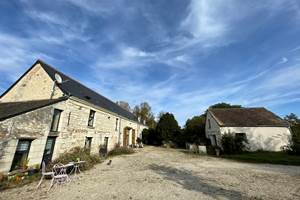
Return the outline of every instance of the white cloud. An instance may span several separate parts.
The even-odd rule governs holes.
[[[283,64],[289,61],[288,60],[286,57],[282,57],[280,61],[279,60],[278,64]]]
[[[31,66],[36,59],[40,58],[42,59],[53,60],[55,59],[50,56],[42,53],[32,49],[31,47],[34,42],[31,38],[24,38],[10,35],[0,32],[0,44],[1,42],[0,51],[0,70],[1,74],[5,74],[8,79],[12,81],[16,80],[20,75],[23,72],[30,66]]]
[[[194,36],[198,38],[200,37],[205,40],[206,39],[214,39],[223,36],[228,30],[229,26],[224,20],[220,14],[225,9],[225,5],[232,3],[232,2],[212,1],[192,0],[190,6],[190,12],[186,19],[182,22],[182,26],[191,32]]]

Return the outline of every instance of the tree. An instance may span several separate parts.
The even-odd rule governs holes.
[[[156,145],[158,146],[162,144],[162,140],[160,136],[161,135],[158,135],[155,129],[151,128],[147,129],[144,129],[142,133],[142,139],[144,144],[152,145]]]
[[[160,136],[163,141],[168,142],[173,142],[178,143],[180,139],[181,133],[181,129],[178,124],[173,114],[166,112],[168,113],[163,114],[157,124],[156,129],[157,134]]]
[[[185,140],[186,142],[199,144],[201,143],[205,143],[206,139],[205,132],[205,128],[206,116],[207,115],[203,114],[199,116],[195,116],[191,119],[188,119],[186,122],[184,130],[184,134]]]
[[[298,155],[300,155],[300,124],[296,124],[291,127],[292,136],[291,139],[291,146],[290,144],[291,153]]]
[[[124,101],[117,101],[116,103],[121,107],[126,110],[130,112],[131,112],[131,108],[128,102]]]
[[[284,119],[289,123],[291,132],[291,139],[289,147],[290,147],[290,152],[293,154],[300,155],[300,120],[297,116],[297,115],[293,113],[289,113],[291,114],[285,116]]]
[[[155,118],[153,113],[152,113],[150,105],[146,102],[144,102],[139,105],[135,106],[133,110],[133,114],[143,122],[145,121],[146,125],[150,128],[155,128],[156,124]]]
[[[228,103],[220,102],[222,103],[218,103],[210,106],[209,108],[242,108],[242,106],[240,105],[232,105]]]
[[[162,111],[161,110],[157,116],[158,121],[166,112]]]
[[[292,126],[298,124],[300,124],[300,120],[297,116],[297,115],[293,113],[289,113],[291,114],[285,116],[284,119],[285,120]]]

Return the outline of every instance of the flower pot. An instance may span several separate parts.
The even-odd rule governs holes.
[[[36,169],[29,169],[28,172],[29,177],[30,176],[34,175],[37,171]]]

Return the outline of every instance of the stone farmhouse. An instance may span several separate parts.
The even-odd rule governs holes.
[[[206,137],[211,140],[212,145],[217,146],[221,146],[221,136],[226,133],[230,133],[239,134],[244,137],[248,139],[250,151],[260,150],[273,151],[280,151],[285,146],[289,143],[289,139],[291,135],[288,123],[283,120],[277,116],[273,113],[264,108],[217,108],[213,109],[209,109],[207,113],[206,124]]]
[[[100,145],[109,151],[118,144],[122,146],[128,146],[135,145],[138,137],[141,137],[142,129],[148,128],[142,123],[130,112],[122,108],[110,100],[90,89],[73,79],[65,75],[49,65],[38,59],[10,88],[1,95],[0,102],[0,172],[8,172],[14,170],[22,162],[27,161],[29,165],[41,164],[42,160],[48,162],[56,158],[62,153],[74,147],[79,146],[87,149],[92,153],[98,153]]]

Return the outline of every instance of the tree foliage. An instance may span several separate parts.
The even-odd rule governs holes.
[[[144,144],[159,146],[162,144],[162,140],[159,134],[157,134],[156,130],[152,128],[148,128],[150,129],[144,129],[142,133],[142,140]]]
[[[298,155],[300,155],[300,124],[296,124],[291,127],[292,134],[291,141],[291,147],[290,145],[291,151],[292,153]]]
[[[236,105],[232,104],[232,105],[228,103],[220,102],[222,103],[218,103],[210,106],[209,108],[242,108],[242,106],[240,105]]]
[[[117,104],[124,109],[130,112],[131,112],[131,108],[128,102],[124,101],[117,101],[116,104]]]
[[[300,120],[297,116],[297,115],[293,113],[289,113],[291,114],[285,116],[284,119],[285,120],[291,125],[289,126],[297,125],[295,124],[300,124]]]
[[[200,143],[204,144],[206,140],[205,131],[205,127],[206,117],[204,113],[203,115],[197,116],[195,116],[191,119],[187,119],[184,129],[183,133],[184,131],[185,142],[192,143],[200,144]]]
[[[161,139],[166,142],[170,142],[171,141],[176,143],[179,142],[180,137],[181,133],[181,129],[173,114],[169,113],[166,113],[162,115],[156,127],[156,131],[159,136],[160,134]]]
[[[155,118],[153,112],[152,114],[151,106],[146,102],[144,102],[139,105],[135,106],[133,110],[133,114],[137,117],[143,122],[145,121],[146,125],[150,128],[155,128],[156,124]]]
[[[247,149],[246,144],[247,146],[248,142],[247,138],[241,135],[239,135],[232,133],[227,133],[223,134],[221,139],[222,149],[225,154],[229,154],[240,153],[246,150]]]
[[[291,132],[291,138],[289,146],[289,152],[292,154],[300,155],[300,120],[297,116],[297,115],[293,113],[289,113],[291,114],[285,116],[284,119],[289,123]]]

